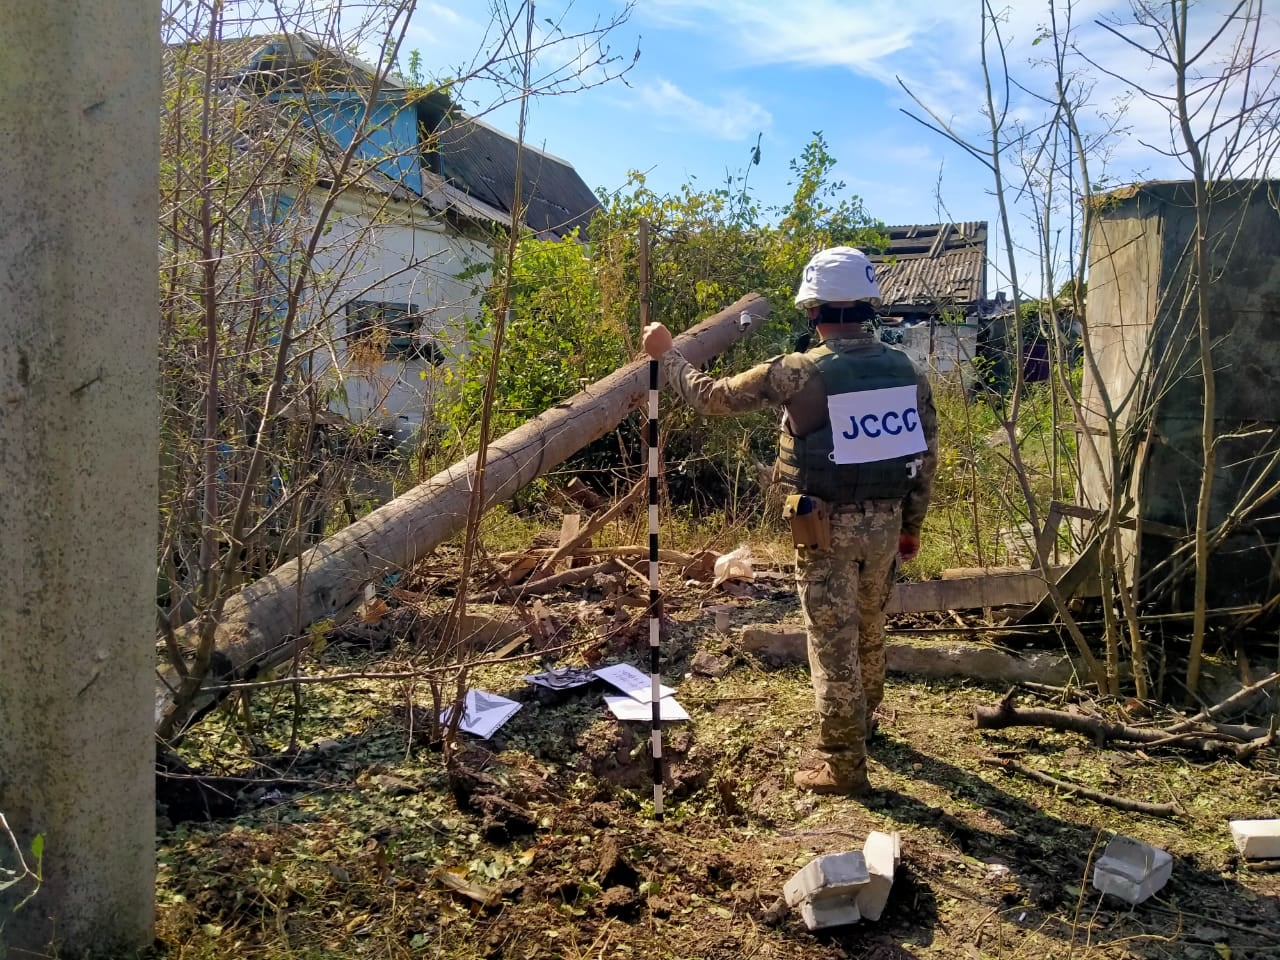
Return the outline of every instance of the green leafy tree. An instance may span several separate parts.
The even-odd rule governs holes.
[[[819,249],[840,242],[875,248],[885,240],[880,225],[866,214],[862,201],[830,177],[836,162],[819,132],[791,165],[796,193],[781,209],[766,209],[748,192],[746,173],[715,190],[701,190],[687,183],[676,194],[660,195],[649,187],[644,175],[633,171],[625,188],[604,200],[589,229],[589,242],[522,240],[514,270],[509,337],[501,359],[503,394],[496,411],[501,429],[509,429],[619,367],[638,352],[640,290],[638,237],[640,220],[650,223],[650,315],[678,332],[752,291],[763,293],[775,307],[766,329],[728,352],[712,369],[717,372],[740,368],[787,349],[806,321],[790,304],[803,264]],[[667,459],[681,464],[671,484],[686,500],[698,493],[719,504],[742,472],[742,461],[771,459],[777,425],[772,414],[718,423],[695,420],[686,413],[672,433]],[[447,443],[470,437],[476,410],[476,374],[488,365],[487,322],[483,318],[468,331],[468,354],[455,372],[455,399],[441,411],[441,433]],[[639,431],[634,424],[584,450],[569,467],[599,472],[629,462],[639,462]]]

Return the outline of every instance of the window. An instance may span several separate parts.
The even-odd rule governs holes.
[[[421,334],[422,316],[412,304],[356,300],[346,304],[346,316],[348,349],[380,348],[383,360],[391,361],[424,360],[433,365],[439,365],[445,360],[444,355],[437,341]]]

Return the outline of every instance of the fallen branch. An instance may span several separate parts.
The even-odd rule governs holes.
[[[973,715],[977,729],[1002,729],[1015,726],[1034,726],[1079,733],[1098,741],[1108,740],[1143,744],[1149,746],[1178,744],[1196,748],[1209,752],[1237,754],[1240,746],[1239,740],[1217,731],[1195,731],[1175,734],[1166,729],[1154,728],[1139,728],[1094,717],[1043,708],[1021,708],[1014,706],[1009,696],[994,706],[979,705],[974,708]]]
[[[1260,750],[1269,747],[1277,742],[1277,734],[1274,730],[1264,735],[1234,748],[1234,753],[1237,760],[1242,761],[1249,759]]]
[[[556,564],[572,553],[589,540],[597,532],[640,499],[641,494],[647,490],[647,478],[636,483],[626,495],[602,514],[592,520],[567,542],[558,547],[547,557],[539,563],[534,572],[553,569]]]
[[[614,557],[586,567],[575,568],[564,572],[527,583],[516,591],[517,598],[553,592],[560,587],[585,581],[598,574],[607,574],[619,571],[623,568]],[[468,598],[468,603],[485,603],[493,591]]]
[[[1126,811],[1138,812],[1160,817],[1175,818],[1181,813],[1171,804],[1159,804],[1127,799],[1055,778],[1013,760],[994,757],[982,757],[979,761],[985,765],[999,767],[1007,771],[1017,773],[1037,782],[1071,794],[1079,796]]]
[[[1196,724],[1210,719],[1229,707],[1247,698],[1280,680],[1280,672],[1276,672],[1265,678],[1238,691],[1217,704],[1206,709],[1194,716],[1172,726],[1166,729],[1169,733],[1173,733],[1190,728]]]
[[[648,545],[623,545],[610,547],[582,548],[573,550],[574,557],[648,557],[649,549]],[[521,551],[509,551],[498,555],[496,559],[502,562],[508,562],[522,558],[550,557],[560,548],[533,548]],[[672,550],[663,549],[658,551],[659,562],[685,565],[691,563],[694,559],[691,555]]]

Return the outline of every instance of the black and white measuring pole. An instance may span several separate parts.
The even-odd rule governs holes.
[[[648,426],[647,434],[648,456],[649,568],[649,597],[650,619],[649,623],[651,702],[651,728],[653,771],[654,816],[660,821],[663,816],[663,768],[661,720],[660,635],[659,526],[659,455],[658,438],[659,360],[650,359],[649,364]],[[641,329],[649,323],[649,296],[648,221],[641,218],[639,226],[640,284]]]
[[[662,736],[660,710],[660,609],[658,539],[658,484],[659,468],[658,433],[659,361],[651,360],[649,364],[650,389],[649,394],[648,458],[649,476],[649,592],[650,614],[649,631],[652,714],[651,724],[653,765],[654,810],[657,820],[663,817],[663,789]]]

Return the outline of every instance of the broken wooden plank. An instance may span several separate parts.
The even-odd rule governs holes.
[[[1101,596],[1100,547],[1100,540],[1095,536],[1090,541],[1083,552],[1056,580],[1058,590],[1064,601],[1078,595]],[[1019,623],[1035,623],[1046,622],[1055,615],[1057,609],[1047,590],[1036,602],[1032,609],[1019,618]]]
[[[576,513],[563,514],[557,552],[564,551],[567,545],[577,542],[581,526],[581,515]],[[549,560],[544,564],[543,569],[550,574],[558,573],[572,565],[573,561],[569,560],[567,565],[561,568],[563,561],[558,560],[553,563]]]
[[[608,547],[585,547],[574,549],[571,554],[576,557],[648,557],[650,548],[646,545],[623,545]],[[524,557],[533,558],[544,558],[554,555],[555,548],[534,548],[529,550],[504,552],[498,555],[496,559],[502,562],[510,562]],[[684,565],[693,562],[694,557],[675,550],[661,549],[658,553],[659,562]]]
[[[954,580],[992,576],[1002,576],[1014,574],[1022,574],[1030,572],[1027,567],[1019,565],[948,568],[941,570],[940,576],[942,580]]]
[[[543,569],[547,569],[588,541],[597,532],[631,506],[639,501],[642,494],[647,491],[647,478],[636,483],[626,495],[610,507],[604,513],[592,518],[570,542],[561,544],[553,553],[538,565]]]
[[[890,614],[936,612],[940,611],[1018,606],[1037,603],[1047,596],[1045,575],[1039,571],[1021,570],[1015,572],[993,573],[953,579],[897,583],[885,611]],[[1066,575],[1066,568],[1056,568],[1049,572],[1053,575]],[[1086,590],[1086,581],[1082,578],[1079,589]]]
[[[615,558],[609,558],[599,563],[570,569],[558,574],[527,582],[516,591],[518,597],[533,596],[552,592],[563,586],[580,583],[590,579],[595,576],[615,573],[623,569],[623,565]],[[473,595],[467,602],[487,602],[493,597],[491,592]]]
[[[1117,518],[1116,525],[1123,529],[1132,530],[1141,527],[1142,532],[1170,539],[1182,539],[1192,536],[1193,532],[1182,528],[1146,519],[1136,519],[1132,517],[1122,516]],[[1087,521],[1096,522],[1106,518],[1106,511],[1099,510],[1075,504],[1062,503],[1055,501],[1051,503],[1051,511],[1056,510],[1063,516]]]
[[[1056,500],[1051,502],[1043,527],[1037,539],[1036,546],[1036,566],[1047,565],[1056,542],[1064,515],[1063,504]]]

